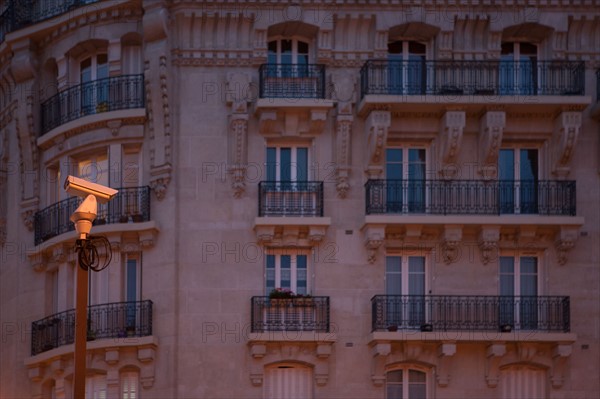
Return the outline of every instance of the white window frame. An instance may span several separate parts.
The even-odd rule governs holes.
[[[275,181],[280,182],[281,180],[281,150],[284,148],[289,148],[291,153],[290,166],[290,182],[297,182],[297,150],[303,148],[307,149],[307,181],[311,181],[312,178],[311,173],[311,145],[307,143],[306,144],[298,143],[284,143],[282,144],[267,144],[265,148],[265,157],[267,157],[267,150],[270,148],[275,148],[276,152],[275,172],[276,176]],[[265,159],[265,181],[267,176],[268,159]]]
[[[87,375],[85,382],[85,399],[107,399],[107,376],[104,374],[96,374],[92,375]]]
[[[278,364],[271,365],[265,368],[265,381],[263,384],[263,397],[266,399],[297,399],[301,394],[303,399],[310,399],[314,398],[314,369],[311,367],[295,363],[276,363]],[[309,374],[306,383],[307,385],[308,395],[304,392],[297,392],[283,391],[282,386],[272,387],[272,370],[278,369],[281,368],[285,368],[301,370],[301,372]],[[273,388],[279,388],[277,392],[270,390]]]
[[[403,374],[403,378],[402,387],[403,393],[402,398],[407,399],[412,399],[409,395],[409,383],[404,383],[409,381],[408,377],[410,369],[424,373],[425,373],[425,382],[426,398],[433,397],[433,385],[432,370],[428,368],[419,365],[413,364],[405,364],[407,365],[397,366],[389,369],[385,371],[386,378],[385,389],[384,391],[385,399],[396,399],[388,397],[388,390],[387,388],[388,384],[387,377],[388,373],[392,372],[396,372],[401,370]]]
[[[532,257],[537,259],[537,296],[543,296],[543,274],[544,269],[543,264],[543,255],[540,251],[534,250],[504,250],[500,252],[499,257],[508,257],[514,259],[514,277],[513,286],[516,297],[520,296],[520,279],[521,273],[520,260],[524,257]],[[500,267],[500,263],[498,263],[498,295],[501,295]]]
[[[307,260],[306,273],[307,271],[306,282],[307,285],[306,290],[306,294],[312,294],[312,281],[313,276],[312,267],[312,251],[309,249],[274,249],[270,248],[265,251],[264,272],[263,280],[265,295],[269,295],[267,284],[267,261],[266,257],[269,255],[275,255],[275,288],[281,288],[281,255],[288,255],[291,257],[290,264],[290,271],[291,275],[290,282],[290,290],[297,294],[297,255],[305,255]]]
[[[387,158],[387,150],[402,150],[402,213],[418,213],[409,211],[409,192],[408,183],[410,182],[409,175],[409,167],[410,163],[409,158],[409,154],[410,150],[425,150],[425,167],[423,183],[424,181],[424,203],[425,213],[430,206],[431,200],[428,194],[427,187],[428,176],[430,175],[431,151],[430,145],[428,145],[421,143],[404,143],[402,144],[397,144],[389,145],[385,147],[384,164],[384,171],[385,179],[390,179],[387,175],[387,167],[388,163]],[[403,186],[406,181],[407,187]],[[387,194],[385,200],[387,204]]]
[[[510,150],[514,152],[513,175],[513,181],[515,182],[514,191],[514,199],[513,197],[514,205],[514,214],[521,214],[521,177],[520,179],[521,164],[520,160],[521,154],[521,150],[537,150],[537,172],[537,180],[543,180],[543,171],[544,171],[542,159],[543,155],[543,149],[539,143],[520,144],[510,143],[505,143],[500,146],[500,151],[505,150]],[[500,156],[499,154],[498,165],[498,169],[500,169]],[[499,172],[497,176],[501,176]],[[538,207],[539,205],[539,197],[538,199]]]
[[[305,42],[308,46],[308,63],[310,64],[313,58],[312,54],[313,50],[313,40],[303,36],[293,35],[295,36],[286,36],[278,35],[276,36],[270,36],[267,40],[267,47],[271,42],[276,41],[277,45],[276,56],[276,64],[282,64],[281,60],[282,52],[281,48],[282,46],[282,40],[292,40],[292,63],[289,65],[298,65],[298,42]]]

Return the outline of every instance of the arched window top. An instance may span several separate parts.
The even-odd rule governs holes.
[[[505,28],[502,33],[502,41],[505,42],[511,41],[516,42],[540,42],[548,38],[552,33],[554,29],[550,27],[536,23],[522,23]]]
[[[386,373],[386,399],[424,399],[428,397],[428,392],[430,389],[428,385],[429,381],[429,369],[418,365],[404,365],[395,367]]]
[[[268,28],[267,32],[268,38],[277,37],[303,37],[309,39],[315,39],[318,32],[318,28],[317,26],[298,21],[291,21],[289,22],[284,22],[273,25]]]
[[[389,29],[388,36],[390,42],[401,40],[411,40],[423,42],[427,42],[431,40],[436,36],[440,29],[438,27],[428,24],[420,22],[412,22],[394,26]]]

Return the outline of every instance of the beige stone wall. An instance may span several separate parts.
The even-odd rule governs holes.
[[[148,2],[114,1],[94,5],[8,34],[0,45],[0,261],[0,397],[48,397],[53,383],[58,397],[71,398],[72,345],[31,357],[31,323],[50,315],[51,287],[49,272],[73,268],[72,232],[34,246],[34,214],[52,203],[46,193],[48,165],[110,146],[113,154],[128,146],[140,147],[140,185],[151,186],[151,221],[143,224],[107,225],[94,228],[108,236],[115,250],[108,290],[110,299],[123,297],[122,258],[128,253],[142,254],[141,298],[154,301],[152,337],[98,340],[89,345],[91,367],[109,376],[109,396],[118,394],[119,371],[138,370],[142,398],[261,398],[267,388],[269,367],[279,364],[306,364],[312,369],[314,398],[385,398],[385,372],[409,365],[426,372],[428,398],[500,398],[506,370],[516,366],[542,370],[546,398],[586,398],[599,396],[599,331],[600,145],[595,71],[600,67],[598,3],[536,2],[527,7],[507,1],[459,6],[439,0],[423,6],[376,1],[365,5],[349,0],[333,6],[325,2],[278,3]],[[424,255],[427,259],[427,295],[498,295],[499,279],[496,247],[503,254],[534,252],[539,261],[539,295],[570,296],[570,332],[372,331],[372,296],[385,294],[385,254]],[[477,180],[494,173],[498,147],[526,145],[539,148],[541,180],[577,180],[577,215],[365,215],[365,182],[383,175],[383,153],[388,146],[422,145],[428,149],[427,178]],[[502,41],[531,41],[538,44],[538,60],[584,61],[586,91],[581,95],[437,95],[360,96],[360,69],[368,59],[386,58],[388,40],[417,40],[427,44],[427,60],[499,60]],[[76,83],[78,55],[99,48],[108,50],[112,77],[124,70],[120,54],[124,44],[141,42],[146,108],[111,111],[70,121],[40,137],[41,103],[57,91]],[[275,248],[310,251],[308,284],[311,295],[330,297],[330,332],[251,333],[251,297],[265,295],[266,251]],[[324,181],[324,217],[258,217],[259,182],[266,179],[266,146],[299,144],[309,148],[309,180]],[[258,98],[260,64],[266,63],[268,37],[291,36],[309,40],[311,62],[326,64],[326,99]],[[72,282],[65,277],[60,286],[72,291]],[[348,140],[342,127],[349,120]]]

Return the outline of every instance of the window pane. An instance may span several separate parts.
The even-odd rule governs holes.
[[[269,181],[273,181],[277,180],[276,175],[276,148],[274,147],[268,147],[267,150],[267,162],[266,166],[267,172],[266,180]]]
[[[287,182],[291,181],[291,148],[280,148],[280,163],[281,161],[280,170],[280,181],[287,181]]]
[[[135,259],[128,259],[126,266],[126,301],[137,301],[137,263]]]
[[[514,296],[514,258],[510,257],[500,257],[500,296]]]
[[[426,385],[424,384],[411,384],[413,383],[409,384],[409,399],[426,399]]]
[[[308,148],[297,148],[297,170],[296,175],[297,173],[296,181],[301,181],[299,182],[307,181],[308,173]]]
[[[425,295],[425,261],[424,257],[409,257],[409,295]]]
[[[425,56],[426,54],[426,46],[425,44],[413,41],[409,41],[409,54],[416,55],[420,55]]]
[[[402,384],[388,384],[387,387],[387,393],[386,398],[389,399],[401,399],[403,398],[402,393]]]
[[[514,151],[511,149],[501,149],[499,155],[499,180],[514,180],[515,176],[514,171]]]
[[[386,259],[386,295],[402,295],[402,286],[401,263],[401,257],[393,256],[387,256]]]
[[[409,383],[415,383],[419,382],[421,383],[425,383],[426,379],[426,375],[424,372],[416,370],[409,370]]]
[[[307,293],[307,255],[297,255],[297,286],[296,293],[299,294],[306,295]]]
[[[391,371],[387,373],[387,382],[397,382],[402,383],[403,379],[403,370],[394,370],[396,371]]]
[[[401,41],[396,41],[388,43],[388,54],[402,54],[403,42]]]
[[[266,260],[266,294],[269,294],[272,290],[276,288],[275,285],[275,257],[274,255],[267,255]]]
[[[537,286],[537,258],[533,257],[521,257],[520,260],[520,269],[521,273],[520,280],[520,295],[525,296],[537,296],[538,291]]]
[[[514,258],[512,257],[500,257],[500,273],[505,274],[509,273],[512,274],[514,273]]]
[[[538,176],[538,151],[535,149],[520,149],[520,180],[536,180]]]
[[[386,149],[386,179],[393,179],[402,180],[403,176],[402,153],[402,149]]]
[[[285,288],[290,289],[291,287],[291,255],[281,255],[281,288]]]

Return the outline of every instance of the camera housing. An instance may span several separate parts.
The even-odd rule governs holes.
[[[67,193],[81,197],[86,197],[89,195],[94,195],[98,203],[106,203],[112,199],[119,191],[109,187],[87,181],[77,177],[69,175],[66,179],[64,184],[64,188]]]

